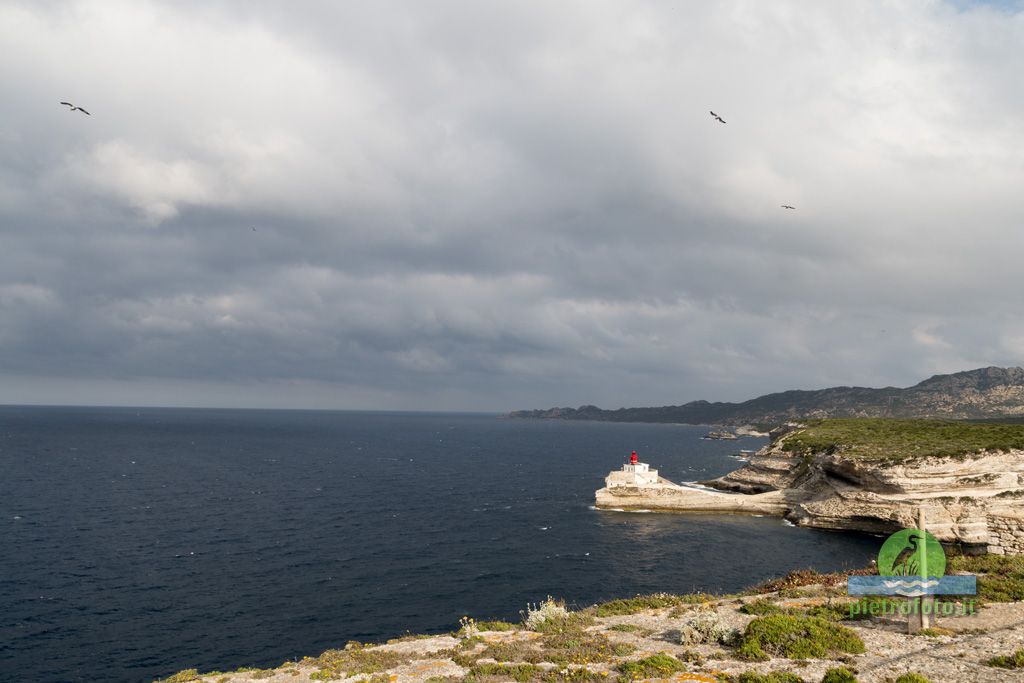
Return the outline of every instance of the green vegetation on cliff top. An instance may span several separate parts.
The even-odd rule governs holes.
[[[808,420],[806,428],[785,436],[781,443],[782,450],[798,454],[830,452],[853,458],[869,460],[895,460],[931,456],[961,456],[982,451],[1004,451],[1012,449],[1024,449],[1024,424],[958,422],[954,421],[921,419],[851,418]]]

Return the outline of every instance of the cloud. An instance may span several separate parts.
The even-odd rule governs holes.
[[[0,401],[59,400],[61,388],[105,403],[141,400],[142,388],[177,402],[342,407],[508,408],[594,402],[608,407],[747,397],[764,391],[835,384],[909,384],[928,374],[984,364],[1018,364],[1022,185],[1020,59],[1024,17],[1018,6],[924,1],[887,5],[724,2],[579,2],[557,4],[440,2],[429,7],[386,1],[361,6],[312,1],[298,10],[275,3],[0,3],[0,80],[11,104],[0,124],[0,374]],[[68,114],[57,101],[78,101],[95,115]]]

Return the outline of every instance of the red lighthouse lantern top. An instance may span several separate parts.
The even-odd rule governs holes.
[[[638,462],[637,452],[635,450],[631,452],[630,461],[631,464],[637,464]]]

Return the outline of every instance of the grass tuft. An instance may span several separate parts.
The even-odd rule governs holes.
[[[1019,669],[1024,668],[1024,649],[1020,649],[1008,656],[997,656],[992,658],[986,662],[988,666],[1009,669]]]

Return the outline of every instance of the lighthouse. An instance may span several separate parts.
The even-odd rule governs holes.
[[[635,450],[630,453],[629,460],[622,467],[622,471],[613,471],[606,478],[607,489],[620,486],[639,487],[655,485],[659,483],[658,470],[650,469],[648,464],[640,462]]]

